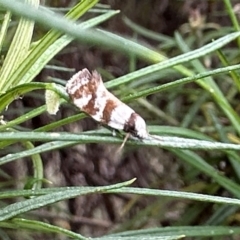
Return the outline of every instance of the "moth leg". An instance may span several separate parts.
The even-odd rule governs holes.
[[[130,133],[127,133],[121,145],[118,150],[119,153],[120,149],[121,151],[124,146],[126,142],[130,136]]]

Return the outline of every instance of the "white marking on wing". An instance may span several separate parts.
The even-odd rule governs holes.
[[[105,108],[107,100],[109,99],[109,93],[106,89],[103,83],[100,83],[98,86],[96,93],[96,98],[94,106],[95,109],[99,109],[93,117],[94,119],[98,121],[102,121],[104,108]]]
[[[67,82],[66,87],[67,90],[69,94],[73,95],[78,89],[84,85],[88,84],[90,80],[86,77],[79,78],[79,75],[83,72],[81,71],[73,75],[69,81]]]
[[[105,97],[98,99],[95,101],[95,106],[98,107],[99,110],[97,111],[95,115],[91,116],[96,120],[102,122],[103,120],[103,113],[107,100],[107,98]]]
[[[116,129],[123,130],[124,128],[125,123],[130,119],[132,113],[135,111],[126,105],[122,103],[119,105],[112,111],[110,120],[108,124],[111,127]]]
[[[73,102],[77,107],[81,109],[88,104],[89,100],[90,101],[92,97],[92,95],[88,93],[89,94],[85,94],[80,98],[75,98],[74,97]]]
[[[139,138],[145,139],[149,137],[149,132],[148,134],[147,129],[145,121],[141,116],[137,115],[135,121],[135,127],[136,133]]]
[[[80,88],[80,85],[75,83],[70,84],[66,85],[66,87],[68,94],[73,95],[74,95],[76,91]]]

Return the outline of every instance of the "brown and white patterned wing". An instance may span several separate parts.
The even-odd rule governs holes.
[[[95,71],[91,74],[87,69],[83,69],[77,73],[67,82],[66,86],[66,90],[74,104],[82,111],[86,113],[90,116],[97,121],[105,124],[115,129],[122,130],[129,132],[133,135],[140,138],[144,138],[148,136],[145,121],[132,109],[128,106],[122,102],[106,89],[103,83],[101,76]]]

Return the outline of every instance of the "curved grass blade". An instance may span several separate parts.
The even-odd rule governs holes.
[[[14,72],[27,56],[30,46],[32,38],[33,30],[34,26],[34,22],[24,18],[21,18],[18,25],[16,32],[10,46],[7,54],[4,60],[0,73],[0,88],[3,92],[7,90],[9,85],[10,87],[11,85],[11,79],[9,82],[9,76]],[[28,0],[24,1],[27,2],[29,6],[31,6],[35,8],[37,8],[39,4],[39,0]]]
[[[1,158],[0,159],[0,165],[21,158],[35,154],[70,146],[78,144],[95,143],[99,142],[104,143],[121,144],[123,140],[122,139],[103,134],[104,135],[79,134],[57,133],[24,132],[14,133],[6,133],[2,132],[0,136],[0,140],[5,140],[22,141],[26,140],[37,141],[52,141],[52,142],[43,144],[34,148],[34,149],[24,151],[13,154],[9,154]],[[146,140],[142,141],[136,140],[131,140],[127,141],[127,145],[140,146],[157,146],[174,150],[181,149],[200,149],[207,150],[205,149],[233,150],[240,150],[240,145],[234,144],[223,143],[190,139],[163,136],[159,137],[157,136],[158,139]],[[53,141],[57,139],[61,141]]]
[[[51,204],[59,201],[68,199],[89,194],[98,193],[103,193],[108,190],[110,189],[119,188],[132,184],[135,180],[135,179],[121,183],[118,183],[118,184],[101,187],[97,187],[90,190],[88,188],[87,190],[81,189],[80,190],[74,189],[66,189],[63,191],[52,193],[37,197],[23,201],[11,204],[5,207],[0,209],[0,221],[3,221],[11,218],[23,213]]]
[[[239,227],[235,227],[229,226],[231,227],[223,226],[176,226],[178,227],[173,227],[153,228],[145,229],[122,232],[109,235],[108,236],[116,237],[119,236],[125,237],[132,236],[136,236],[141,235],[139,236],[149,235],[149,233],[152,237],[157,236],[175,236],[184,235],[187,237],[204,237],[222,236],[224,235],[229,236],[233,235],[240,234],[240,229]]]
[[[52,39],[54,39],[54,35],[52,36],[46,36],[47,39],[43,38],[33,50],[29,53],[28,60],[21,65],[17,70],[12,77],[13,78],[13,82],[20,78],[20,84],[31,82],[35,76],[39,73],[50,60],[66,46],[74,39],[67,35],[63,35],[52,43]],[[83,29],[87,29],[97,25],[105,21],[120,12],[118,11],[108,11],[108,12],[96,17],[79,24],[79,28]]]
[[[40,221],[31,220],[27,219],[19,218],[14,218],[14,219],[7,221],[1,221],[0,223],[0,227],[16,229],[17,228],[31,230],[43,232],[55,233],[62,234],[69,237],[74,239],[85,240],[89,240],[89,238],[85,238],[85,237],[79,234],[73,232],[69,230]]]
[[[22,95],[28,92],[35,90],[43,89],[44,90],[50,90],[55,92],[64,99],[69,101],[69,97],[66,92],[64,88],[60,85],[59,85],[52,83],[47,83],[33,82],[35,83],[31,83],[25,84],[15,87],[8,91],[4,94],[0,96],[0,112],[4,110],[11,102],[18,98]]]

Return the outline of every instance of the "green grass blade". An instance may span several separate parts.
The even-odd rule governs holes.
[[[126,237],[130,236],[147,235],[151,234],[151,236],[162,236],[160,235],[167,236],[174,236],[174,235],[178,236],[182,234],[183,235],[187,237],[202,237],[207,236],[205,237],[222,236],[224,235],[229,236],[239,234],[240,234],[240,228],[238,227],[215,226],[214,226],[179,226],[175,227],[172,227],[154,228],[138,230],[124,232],[108,235],[109,236],[115,237],[120,236]]]
[[[41,232],[45,232],[62,234],[69,237],[74,239],[85,240],[89,240],[89,238],[85,238],[85,237],[81,235],[68,230],[60,227],[51,225],[51,224],[39,221],[31,220],[20,218],[14,218],[14,219],[7,221],[1,221],[0,223],[0,227],[5,228],[10,228],[15,229],[16,227],[22,229],[32,230]]]
[[[161,92],[167,90],[169,90],[175,87],[181,86],[181,85],[196,81],[203,78],[210,76],[216,75],[221,73],[225,73],[231,71],[240,69],[240,63],[236,65],[231,66],[215,69],[217,70],[213,70],[199,73],[190,77],[183,78],[172,82],[160,85],[161,86],[154,87],[134,93],[127,97],[122,98],[125,101],[129,101],[137,98],[144,97],[145,97],[152,94]],[[115,80],[113,80],[106,84],[109,88],[113,85],[115,86]],[[128,78],[126,82],[129,82],[133,80],[133,76],[132,74],[128,74]],[[117,79],[117,83],[118,82],[122,77]],[[139,74],[138,77],[139,77],[143,76]]]
[[[51,132],[53,133],[28,132],[10,133],[2,132],[0,136],[0,140],[9,141],[14,141],[14,142],[22,140],[37,141],[54,141],[52,142],[43,144],[30,150],[27,150],[13,154],[9,154],[1,158],[0,159],[0,165],[17,159],[52,150],[70,146],[78,144],[95,143],[99,142],[103,143],[122,144],[123,139],[118,138],[106,135],[79,134],[57,133]],[[205,141],[175,137],[162,136],[158,139],[138,141],[140,140],[130,140],[125,144],[136,146],[157,146],[167,148],[174,152],[174,149],[180,148],[181,149],[200,149],[207,150],[205,149],[234,150],[240,150],[240,145],[236,144],[230,144],[217,142]],[[188,155],[184,155],[187,159]]]
[[[223,204],[239,206],[240,204],[240,200],[236,198],[232,198],[215,196],[204,194],[195,193],[179,191],[165,190],[153,189],[147,188],[125,187],[133,182],[135,180],[131,180],[126,182],[115,185],[111,185],[106,187],[71,187],[49,188],[45,188],[37,190],[13,190],[1,192],[0,199],[13,198],[21,196],[28,197],[47,195],[48,197],[52,193],[61,193],[65,191],[69,191],[69,192],[73,193],[74,191],[82,194],[98,193],[100,190],[102,194],[103,193],[109,193],[107,194],[114,193],[118,194],[120,193],[141,195],[144,196],[169,197],[174,198],[178,198],[198,201],[205,202],[210,202],[219,204]]]
[[[195,59],[203,56],[217,50],[217,49],[221,48],[238,37],[240,36],[240,32],[235,32],[237,33],[232,33],[204,46],[200,48],[184,54],[165,60],[162,62],[143,68],[132,73],[127,74],[112,81],[106,84],[107,88],[112,88],[120,85],[128,83],[137,79],[138,78],[143,77],[155,72],[159,72],[160,75],[160,70],[168,68],[191,61]],[[195,74],[194,73],[190,71],[191,75]]]
[[[72,198],[89,194],[98,193],[103,193],[110,189],[119,188],[132,184],[132,182],[136,180],[134,179],[129,181],[103,187],[97,187],[91,190],[87,189],[87,190],[82,189],[77,191],[76,189],[66,189],[63,191],[58,192],[49,194],[42,196],[37,197],[23,201],[11,204],[5,207],[0,209],[0,221],[3,221],[11,218],[23,213],[51,204],[59,201],[68,199]]]
[[[40,115],[41,114],[46,111],[46,107],[45,105],[37,108],[36,108],[29,112],[20,116],[20,117],[14,119],[14,120],[7,122],[6,121],[4,125],[0,125],[0,131],[3,131],[7,129],[8,128],[13,127],[22,123],[28,120]]]
[[[52,41],[55,37],[54,32],[56,31],[53,31],[48,35],[39,42],[37,46],[34,47],[28,57],[27,61],[20,66],[17,70],[12,77],[15,83],[20,76],[21,79],[20,84],[31,82],[34,77],[38,74],[51,59],[65,47],[74,39],[67,35],[61,36],[59,39]],[[79,24],[79,28],[83,29],[87,29],[97,25],[105,21],[120,12],[118,11],[108,11],[108,12],[84,22]]]
[[[33,165],[33,172],[34,182],[31,187],[33,189],[31,190],[40,189],[42,186],[42,181],[44,177],[43,163],[41,158],[40,154],[35,154],[31,156],[32,161]],[[35,146],[30,142],[29,141],[27,142],[23,142],[24,147],[29,150],[34,149]]]
[[[210,76],[204,79],[206,80],[199,80],[197,83],[211,94],[211,95],[222,110],[228,117],[240,135],[240,119],[238,115],[231,106],[227,100],[222,92],[217,85]],[[191,62],[192,66],[199,72],[205,71],[205,68],[202,63],[198,60],[195,60]],[[181,44],[180,44],[183,51],[189,53],[190,50],[185,42],[178,33],[177,35],[176,33],[176,37]]]
[[[58,44],[56,48],[56,41],[62,34],[54,30],[51,30],[43,37],[39,43],[35,45],[33,49],[28,54],[25,61],[14,71],[12,75],[8,75],[8,80],[5,85],[2,86],[3,91],[5,91],[11,86],[15,86],[19,84],[24,82],[23,78],[26,73],[29,80],[30,77],[30,81],[40,72],[45,64],[57,53],[56,50],[60,51],[65,45],[59,46]],[[97,0],[90,1],[88,0],[83,0],[72,9],[69,12],[66,16],[67,17],[72,19],[76,19],[81,16],[93,6],[97,3]],[[52,44],[55,51],[53,49],[47,50]],[[57,17],[59,18],[54,20],[57,21],[64,18],[60,17]],[[44,13],[47,11],[33,9],[37,11],[43,11]],[[30,68],[32,68],[30,73],[29,70]],[[47,14],[51,14],[48,11]],[[42,54],[45,53],[45,55]],[[27,12],[29,11],[24,11]]]
[[[7,108],[10,103],[24,94],[31,91],[43,89],[41,90],[51,90],[55,92],[64,99],[69,101],[69,97],[66,92],[64,88],[60,85],[59,85],[52,83],[47,83],[33,82],[35,83],[30,83],[17,86],[8,91],[4,94],[0,96],[0,112],[1,112],[6,108]]]
[[[11,20],[11,12],[7,11],[4,17],[4,19],[1,27],[0,34],[0,53],[2,52],[2,48],[5,37],[7,32],[8,26]]]
[[[90,143],[99,142],[121,143],[122,139],[117,138],[110,135],[109,136],[98,134],[100,135],[93,135],[85,133],[81,134],[76,134],[60,132],[53,132],[49,133],[43,132],[16,132],[12,133],[6,132],[2,132],[0,136],[0,140],[6,140],[23,141],[27,140],[32,141],[67,141],[65,142],[72,141],[78,143]],[[154,135],[150,138],[141,140],[137,139],[132,139],[127,142],[129,145],[148,146],[157,146],[170,148],[193,149],[209,149],[214,150],[212,149],[227,150],[240,150],[240,145],[236,144],[225,143],[209,141],[200,140],[185,138],[165,136],[160,136]]]
[[[11,84],[13,82],[9,81],[9,77],[18,67],[27,55],[29,50],[32,38],[33,30],[34,26],[34,22],[28,20],[24,18],[21,18],[18,25],[16,32],[12,41],[10,47],[3,63],[3,65],[0,72],[0,87],[1,91],[6,91]],[[39,1],[37,0],[26,0],[27,3],[37,8]]]
[[[206,162],[199,156],[193,152],[186,150],[170,149],[170,151],[174,153],[184,161],[192,165],[199,170],[215,180],[215,181],[237,197],[240,198],[240,186],[226,177],[222,176],[218,171]]]
[[[224,0],[225,5],[228,12],[230,18],[232,22],[233,26],[235,30],[236,31],[240,31],[240,28],[239,21],[233,10],[232,4],[230,0]],[[238,38],[238,47],[240,47],[240,38]]]

